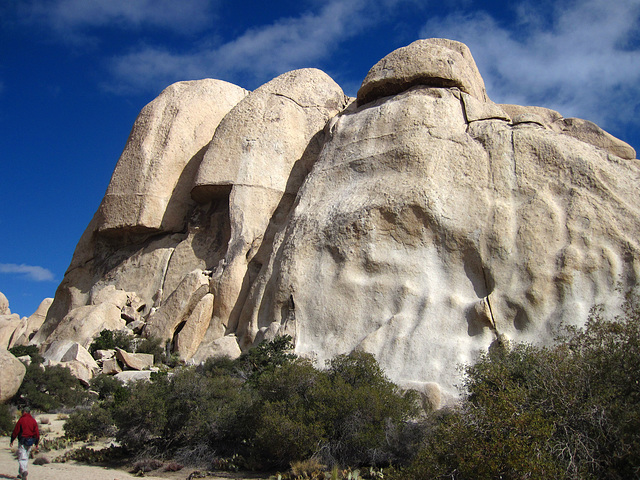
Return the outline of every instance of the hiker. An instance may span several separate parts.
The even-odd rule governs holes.
[[[18,438],[18,454],[19,470],[18,479],[27,480],[28,472],[28,461],[31,449],[34,445],[37,454],[39,439],[39,430],[36,420],[31,416],[29,407],[22,408],[22,415],[16,424],[11,436],[10,447],[12,447],[14,440]]]

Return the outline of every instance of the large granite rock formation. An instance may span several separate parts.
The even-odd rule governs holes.
[[[448,39],[421,40],[389,54],[371,69],[355,99],[349,99],[326,74],[312,68],[286,73],[250,93],[212,79],[172,85],[141,112],[98,212],[81,239],[45,322],[32,341],[52,350],[64,340],[86,346],[101,328],[121,328],[145,322],[144,334],[165,339],[184,360],[201,361],[211,355],[235,355],[266,338],[285,333],[294,337],[297,352],[322,360],[358,348],[374,353],[393,380],[428,392],[431,403],[454,397],[459,363],[471,361],[501,335],[517,341],[550,342],[559,323],[582,324],[595,302],[615,309],[624,290],[637,287],[640,273],[639,165],[634,149],[591,123],[539,107],[493,104],[467,46]]]

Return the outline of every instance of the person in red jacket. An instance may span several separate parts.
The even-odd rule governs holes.
[[[38,425],[35,419],[31,416],[29,407],[24,407],[22,411],[22,415],[16,424],[11,436],[10,447],[12,447],[14,440],[18,438],[18,452],[19,472],[18,477],[23,480],[27,480],[28,472],[28,461],[31,449],[35,446],[36,453],[40,438]]]

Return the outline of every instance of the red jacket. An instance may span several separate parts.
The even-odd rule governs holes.
[[[13,442],[17,437],[19,442],[26,438],[35,438],[35,444],[38,445],[39,441],[39,431],[37,423],[35,419],[28,413],[23,413],[22,415],[16,424],[11,437],[11,442]]]

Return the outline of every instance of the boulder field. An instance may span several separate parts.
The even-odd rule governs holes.
[[[225,82],[210,79],[177,83],[167,88],[139,114],[99,209],[83,234],[44,322],[33,336],[29,324],[22,327],[28,341],[53,354],[63,344],[87,347],[102,329],[131,329],[162,340],[185,361],[199,362],[211,356],[236,356],[262,340],[289,333],[298,354],[315,358],[320,366],[333,355],[360,349],[373,353],[393,381],[425,391],[436,404],[455,398],[460,364],[470,362],[498,339],[548,344],[560,323],[582,325],[594,303],[615,310],[626,291],[637,287],[640,273],[640,164],[633,149],[592,123],[540,107],[495,104],[489,98],[472,56],[466,45],[446,39],[426,39],[394,51],[371,68],[355,98],[349,98],[327,74],[313,68],[287,72],[251,92]]]

